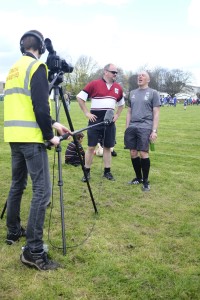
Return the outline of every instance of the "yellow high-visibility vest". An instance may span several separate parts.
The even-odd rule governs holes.
[[[12,67],[7,77],[5,86],[4,109],[4,142],[35,142],[42,143],[44,142],[41,129],[39,127],[36,121],[31,98],[30,82],[33,75],[38,68],[43,63],[31,57],[27,56],[22,56]],[[46,65],[45,65],[47,74],[48,74],[48,70]],[[50,106],[50,100],[49,103]]]

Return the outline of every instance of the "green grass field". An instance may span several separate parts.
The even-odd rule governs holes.
[[[53,149],[49,151],[49,157],[52,179],[54,183],[54,190],[52,202],[53,209],[48,208],[46,218],[44,233],[44,240],[49,246],[49,252],[52,258],[60,262],[63,267],[56,271],[42,272],[28,268],[21,263],[19,259],[21,248],[26,243],[22,238],[19,243],[12,246],[5,245],[6,229],[6,214],[0,222],[0,299],[7,300],[67,299],[72,300],[107,300],[162,299],[166,300],[177,299],[200,299],[200,163],[200,129],[199,124],[200,106],[188,106],[186,112],[180,104],[176,107],[161,107],[160,122],[155,152],[150,153],[151,161],[150,182],[152,191],[145,193],[141,191],[141,186],[130,186],[126,183],[134,177],[128,150],[124,150],[123,138],[125,127],[126,107],[117,123],[117,144],[115,148],[118,155],[112,159],[112,172],[117,181],[113,182],[102,179],[103,165],[102,158],[95,157],[91,172],[92,178],[90,184],[99,215],[94,214],[94,209],[87,186],[80,181],[83,174],[82,169],[64,165],[64,152],[68,142],[62,141],[62,160],[63,194],[66,247],[67,254],[63,256],[62,241],[62,226],[60,208],[60,189],[58,185],[58,171],[57,154]],[[1,165],[0,182],[0,213],[4,207],[10,184],[10,150],[8,145],[3,142],[3,102],[0,102],[0,138],[1,142],[0,161]],[[86,127],[87,121],[76,102],[72,102],[70,113],[71,119],[75,130]],[[21,210],[22,224],[26,225],[31,197],[31,186],[30,181],[23,197]],[[60,120],[68,126],[66,117],[61,107]],[[86,147],[86,137],[82,146]]]

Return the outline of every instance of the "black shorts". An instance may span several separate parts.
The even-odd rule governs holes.
[[[95,147],[101,140],[102,142],[102,146],[107,147],[105,148],[110,148],[114,147],[115,143],[116,128],[115,123],[111,123],[110,125],[98,125],[88,129],[87,133],[88,139],[88,146],[91,147]]]
[[[138,128],[128,127],[125,132],[124,139],[124,143],[126,148],[131,150],[132,149],[139,151],[149,152],[149,146],[150,140],[149,140],[152,130],[150,129]]]

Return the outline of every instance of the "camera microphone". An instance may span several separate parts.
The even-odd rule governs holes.
[[[108,110],[107,110],[105,115],[104,118],[104,124],[106,125],[110,125],[112,123],[114,116],[114,110],[110,109]]]
[[[50,54],[54,54],[54,52],[55,52],[53,48],[52,41],[48,38],[47,37],[44,41],[44,42],[46,46],[46,48]]]

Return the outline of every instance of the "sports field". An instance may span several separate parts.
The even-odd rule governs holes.
[[[111,182],[102,178],[103,166],[102,158],[95,157],[91,172],[90,186],[98,212],[94,214],[94,207],[86,184],[80,181],[83,174],[81,167],[65,166],[64,161],[64,152],[68,142],[62,141],[62,172],[63,186],[59,188],[58,153],[53,149],[49,150],[49,157],[52,179],[54,183],[52,205],[47,211],[44,234],[44,241],[49,245],[49,252],[52,258],[60,262],[63,267],[56,271],[42,272],[33,269],[29,269],[20,262],[19,255],[25,242],[22,238],[17,244],[11,246],[5,245],[6,229],[6,213],[0,223],[0,300],[35,300],[39,299],[50,300],[58,299],[81,300],[132,300],[136,299],[147,300],[163,299],[165,300],[178,299],[191,300],[200,299],[200,114],[200,106],[188,106],[185,111],[182,104],[178,104],[176,108],[172,107],[162,107],[161,111],[157,142],[155,146],[155,152],[150,152],[151,162],[150,181],[151,191],[146,193],[141,191],[141,186],[130,186],[126,183],[134,177],[128,150],[124,149],[123,137],[125,128],[126,107],[117,123],[117,143],[115,149],[117,156],[112,158],[112,172],[117,181]],[[3,142],[3,102],[0,102],[0,163],[1,167],[0,178],[0,213],[5,203],[10,184],[10,153],[9,146]],[[87,121],[76,102],[71,103],[70,116],[75,130],[87,127]],[[21,214],[22,224],[26,226],[31,196],[31,186],[29,182],[22,201]],[[60,120],[68,126],[67,119],[61,106],[60,113]],[[60,209],[63,203],[65,218],[61,218]],[[63,255],[63,238],[66,243],[66,255]],[[61,230],[64,224],[65,232],[64,238]],[[83,145],[86,150],[86,136]]]

